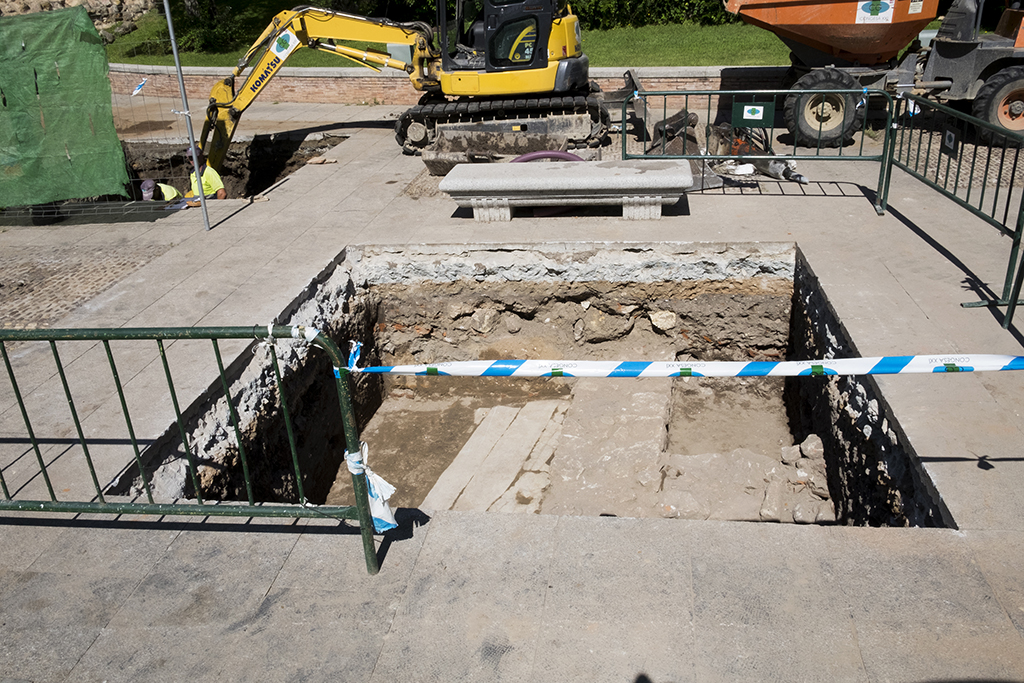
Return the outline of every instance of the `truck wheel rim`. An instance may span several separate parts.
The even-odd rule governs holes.
[[[999,105],[997,115],[999,123],[1005,128],[1016,131],[1024,130],[1024,87],[1020,87],[1007,94],[1002,100]]]
[[[823,95],[819,94],[810,96],[805,102],[804,109],[804,120],[815,130],[820,129],[823,133],[831,131],[839,127],[842,123],[844,106],[843,97],[835,95]]]

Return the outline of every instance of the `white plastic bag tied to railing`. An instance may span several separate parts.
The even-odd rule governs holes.
[[[359,451],[355,453],[345,452],[345,457],[348,469],[354,475],[365,474],[371,515],[376,533],[381,533],[397,527],[397,522],[387,500],[396,492],[395,488],[374,472],[366,464],[366,457],[369,449],[365,442],[361,442]]]

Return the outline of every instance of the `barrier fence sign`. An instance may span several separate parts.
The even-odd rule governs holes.
[[[732,122],[736,126],[742,126],[758,128],[770,128],[774,126],[775,114],[775,108],[773,100],[765,102],[733,102]]]

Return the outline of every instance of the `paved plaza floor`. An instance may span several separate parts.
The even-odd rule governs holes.
[[[624,681],[893,681],[1024,680],[1024,372],[941,377],[878,377],[877,386],[957,528],[880,528],[401,510],[401,529],[379,539],[380,572],[366,575],[358,533],[329,522],[0,514],[0,681]],[[18,326],[121,327],[264,324],[283,317],[348,247],[359,245],[480,244],[563,242],[792,242],[802,253],[850,339],[862,356],[955,353],[1021,354],[1023,337],[1017,325],[1002,330],[1000,309],[962,308],[959,303],[1002,289],[1010,239],[897,169],[886,215],[876,216],[871,199],[879,168],[870,162],[801,164],[812,185],[766,182],[742,192],[693,194],[660,221],[626,221],[615,215],[524,216],[503,224],[477,223],[443,194],[407,192],[422,177],[422,161],[401,154],[388,126],[394,107],[269,105],[256,106],[246,119],[253,131],[326,125],[349,137],[327,155],[337,163],[306,166],[265,193],[266,202],[232,199],[210,203],[210,232],[193,209],[143,221],[71,220],[48,226],[0,227],[0,314]],[[16,405],[3,394],[1,439],[19,438]],[[186,391],[203,392],[213,377],[200,367],[180,380]],[[40,284],[30,299],[6,293],[20,281]]]

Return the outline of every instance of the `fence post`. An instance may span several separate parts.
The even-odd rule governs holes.
[[[282,337],[293,336],[303,337],[321,348],[329,355],[332,363],[338,395],[346,446],[346,461],[360,452],[361,447],[358,430],[358,425],[352,404],[348,381],[349,372],[342,353],[331,340],[319,331],[299,326],[294,328],[286,327],[274,327],[273,335]],[[352,472],[352,479],[367,570],[372,575],[379,573],[379,564],[373,537],[374,531],[373,521],[369,508],[369,499],[365,472]]]
[[[876,195],[876,203],[875,207],[877,215],[884,215],[887,209],[887,202],[891,181],[893,161],[896,144],[896,136],[894,124],[897,119],[899,102],[889,97],[888,101],[886,126],[883,138],[883,157],[881,163],[878,191]]]
[[[1003,294],[1003,298],[1007,303],[1006,314],[1002,323],[1003,329],[1009,329],[1014,315],[1024,278],[1024,262],[1018,263],[1019,252],[1024,226],[1024,197],[1022,197],[1021,207],[1018,212],[1016,227],[1014,233],[1010,256]],[[1009,291],[1006,290],[1016,266],[1017,274]]]

